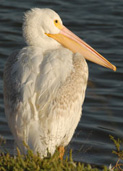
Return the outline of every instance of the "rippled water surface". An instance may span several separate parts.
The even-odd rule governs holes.
[[[16,49],[22,48],[25,44],[23,39],[21,30],[23,14],[28,9],[35,7],[43,8],[45,7],[54,9],[55,11],[59,13],[65,25],[97,50],[110,61],[118,67],[116,73],[110,70],[88,62],[90,72],[88,86],[86,94],[86,98],[83,107],[83,115],[72,140],[68,147],[73,149],[73,156],[75,160],[97,164],[107,164],[114,163],[116,159],[114,155],[112,155],[112,150],[114,146],[112,142],[109,138],[109,134],[116,137],[123,138],[123,64],[123,0],[103,0],[105,1],[97,0],[78,0],[74,1],[58,0],[51,1],[45,0],[32,0],[28,1],[0,0],[0,135],[4,137],[7,141],[6,148],[11,151],[13,150],[13,138],[7,125],[4,112],[3,97],[3,81],[2,79],[4,66],[8,55]]]

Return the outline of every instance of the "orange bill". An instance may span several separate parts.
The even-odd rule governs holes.
[[[45,34],[59,42],[61,44],[65,47],[69,49],[74,53],[78,53],[77,52],[83,55],[85,59],[89,60],[90,61],[98,64],[111,69],[115,71],[116,71],[116,67],[112,64],[100,54],[85,42],[69,30],[64,26],[62,25],[60,29],[60,32],[57,34]]]

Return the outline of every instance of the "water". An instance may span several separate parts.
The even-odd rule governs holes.
[[[109,138],[109,134],[123,139],[123,100],[123,47],[123,1],[109,0],[100,1],[98,0],[88,0],[84,1],[78,0],[74,1],[58,0],[51,1],[45,0],[35,0],[26,1],[22,0],[17,2],[13,0],[0,0],[0,70],[0,135],[4,137],[7,141],[6,147],[9,151],[13,151],[13,138],[7,125],[4,113],[3,96],[3,83],[2,79],[3,75],[3,69],[8,55],[16,49],[22,48],[25,44],[23,39],[21,30],[23,13],[27,10],[34,7],[44,8],[45,7],[54,9],[55,11],[59,13],[65,25],[71,30],[82,38],[93,47],[114,64],[117,66],[117,73],[110,70],[88,62],[90,72],[88,86],[86,94],[86,98],[83,107],[83,115],[72,140],[68,147],[73,149],[73,158],[77,161],[98,164],[106,164],[115,163],[116,159],[112,152],[114,146],[112,142]]]

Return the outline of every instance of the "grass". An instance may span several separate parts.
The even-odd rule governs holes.
[[[22,155],[17,147],[17,156],[15,157],[12,156],[8,153],[0,152],[0,171],[101,171],[109,171],[109,170],[106,166],[102,166],[100,169],[90,165],[91,164],[78,163],[73,161],[72,156],[72,151],[70,151],[69,155],[62,160],[62,162],[59,158],[59,153],[57,150],[56,152],[51,158],[50,154],[47,158],[41,159],[39,153],[35,154],[33,154],[32,150],[27,147],[28,149],[28,151],[26,155]],[[121,140],[115,140],[114,137],[110,136],[111,139],[114,143],[116,150],[113,150],[113,152],[118,158],[116,165],[111,168],[110,171],[123,171],[122,169],[123,165],[122,164],[123,156],[123,152],[120,148],[121,144]],[[1,140],[0,142],[2,142]]]
[[[111,152],[116,155],[118,159],[117,160],[116,164],[112,167],[113,170],[118,169],[118,171],[123,171],[123,150],[121,148],[123,147],[121,147],[123,143],[123,140],[120,140],[118,137],[117,141],[113,136],[110,135],[110,139],[114,142],[115,148],[116,149]]]

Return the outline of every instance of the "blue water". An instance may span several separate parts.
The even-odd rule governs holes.
[[[112,135],[116,137],[123,138],[123,64],[123,0],[99,0],[78,0],[74,1],[58,0],[51,1],[45,0],[32,0],[28,1],[0,0],[0,135],[5,138],[7,142],[5,146],[6,149],[11,152],[13,151],[13,138],[11,134],[5,118],[3,100],[3,69],[8,56],[13,51],[22,48],[25,44],[23,39],[21,30],[23,14],[26,10],[34,7],[45,8],[51,8],[59,13],[65,25],[71,30],[88,43],[114,64],[117,66],[117,71],[115,72],[92,63],[88,62],[90,72],[88,86],[86,94],[86,98],[83,107],[83,115],[72,140],[67,149],[73,149],[73,157],[76,161],[87,162],[85,163],[104,164],[109,165],[110,163],[114,164],[117,159],[112,153],[114,146],[108,135]]]

